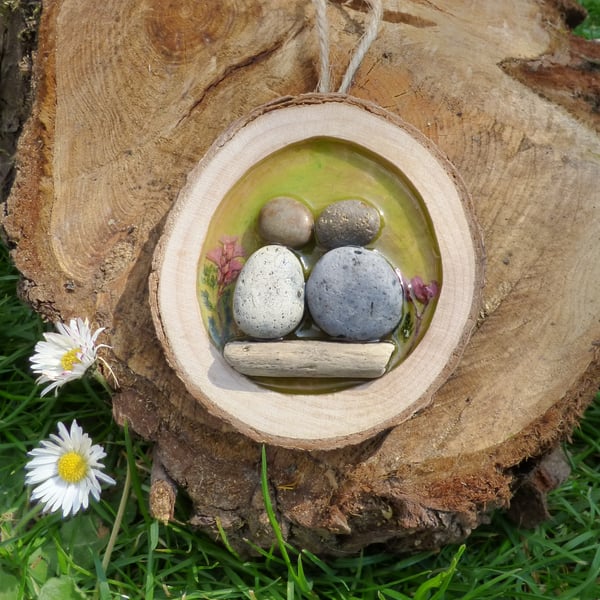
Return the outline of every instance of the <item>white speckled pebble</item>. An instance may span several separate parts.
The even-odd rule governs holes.
[[[249,336],[261,339],[274,339],[282,337],[294,330],[303,318],[304,310],[304,276],[301,262],[292,251],[283,246],[269,245],[259,249],[248,258],[237,280],[233,301],[233,317],[240,329]]]

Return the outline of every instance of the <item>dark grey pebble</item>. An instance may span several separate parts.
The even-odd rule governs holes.
[[[333,249],[322,256],[313,269],[307,282],[305,291],[308,308],[315,323],[330,336],[351,341],[363,341],[379,339],[388,334],[399,324],[403,311],[403,293],[401,283],[393,267],[382,255],[373,250],[351,246]]]
[[[325,248],[333,248],[352,245],[363,246],[371,242],[378,235],[381,225],[381,218],[377,209],[371,205],[361,200],[349,199],[335,202],[327,206],[320,214],[315,223],[315,232],[318,243]]]

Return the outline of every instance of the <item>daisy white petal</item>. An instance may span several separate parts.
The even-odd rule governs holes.
[[[42,465],[30,463],[34,469],[34,470],[27,474],[26,483],[29,485],[33,485],[44,482],[54,476],[55,462],[50,465]]]
[[[31,459],[26,465],[26,484],[35,486],[30,497],[44,504],[44,512],[54,512],[61,510],[64,518],[88,507],[90,493],[96,501],[100,498],[101,482],[114,485],[116,481],[103,472],[104,466],[100,461],[107,455],[101,445],[94,444],[74,419],[69,431],[62,422],[58,424],[58,435],[50,434],[50,440],[43,440],[39,446],[28,453]]]
[[[68,325],[59,322],[55,325],[57,332],[43,333],[44,339],[36,344],[34,354],[30,359],[33,372],[39,375],[36,381],[39,384],[49,384],[41,392],[42,396],[53,390],[57,393],[59,388],[69,381],[81,378],[96,361],[98,348],[106,346],[96,344],[97,338],[105,328],[100,328],[92,332],[89,325],[88,319],[71,319]]]

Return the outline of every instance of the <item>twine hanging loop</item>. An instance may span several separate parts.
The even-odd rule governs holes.
[[[379,31],[383,16],[383,5],[382,0],[366,0],[371,8],[371,16],[364,33],[349,63],[338,91],[340,93],[347,94],[353,78]],[[319,43],[320,55],[319,67],[320,73],[318,91],[322,93],[329,93],[331,89],[329,51],[329,40],[327,14],[327,0],[313,0],[316,14],[316,26]]]

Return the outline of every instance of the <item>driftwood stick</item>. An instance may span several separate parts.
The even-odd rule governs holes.
[[[394,345],[388,342],[372,343],[350,343],[307,340],[302,341],[289,340],[274,342],[231,342],[224,347],[224,356],[227,362],[240,373],[252,376],[291,377],[316,377],[333,378],[340,377],[377,378],[385,373],[386,367],[394,349]]]

